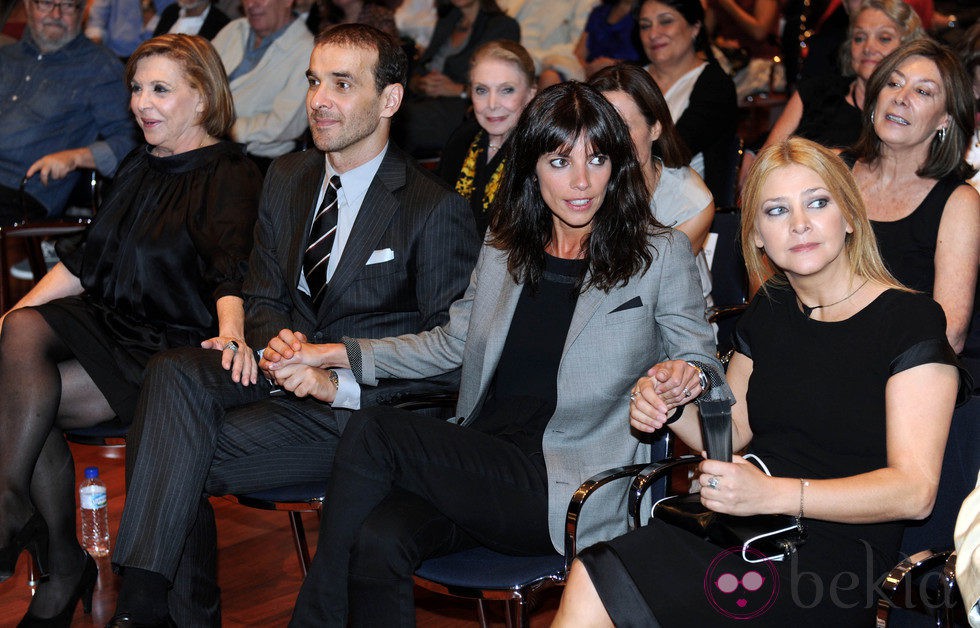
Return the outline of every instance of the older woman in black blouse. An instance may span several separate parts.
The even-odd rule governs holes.
[[[80,548],[75,534],[74,465],[61,431],[114,420],[126,425],[132,418],[144,367],[152,354],[171,347],[197,345],[223,351],[223,363],[231,378],[245,386],[256,381],[257,365],[244,340],[244,317],[241,288],[260,191],[260,174],[237,145],[217,139],[226,135],[234,119],[232,98],[219,57],[207,41],[197,36],[166,35],[144,42],[131,56],[126,72],[131,89],[131,109],[148,143],[125,158],[101,209],[82,239],[60,245],[61,261],[5,316],[0,341],[0,434],[0,579],[11,575],[21,550],[28,549],[49,578],[39,584],[24,624],[67,625],[80,598],[88,611],[98,571],[93,560]]]

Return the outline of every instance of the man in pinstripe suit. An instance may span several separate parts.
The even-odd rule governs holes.
[[[448,305],[463,293],[479,247],[475,224],[464,201],[422,170],[388,141],[390,121],[401,103],[406,61],[401,49],[380,31],[360,24],[341,25],[318,38],[310,61],[307,111],[317,151],[286,155],[273,163],[266,179],[245,288],[247,344],[281,353],[301,349],[303,342],[335,342],[344,336],[378,337],[417,332],[446,322]],[[304,482],[325,482],[338,438],[353,408],[384,402],[408,389],[396,382],[361,395],[349,372],[304,367],[247,385],[235,383],[221,364],[222,352],[192,348],[156,356],[149,367],[128,444],[129,491],[113,559],[125,578],[111,626],[168,625],[169,615],[181,626],[221,624],[215,573],[214,515],[205,495],[246,492]],[[337,387],[337,398],[331,407],[310,394],[322,387]],[[244,340],[223,345],[223,353],[245,350]]]

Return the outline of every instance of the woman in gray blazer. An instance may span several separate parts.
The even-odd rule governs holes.
[[[481,544],[505,553],[530,554],[562,551],[562,520],[569,498],[582,481],[607,467],[649,460],[649,449],[632,435],[628,424],[630,387],[644,374],[654,380],[661,416],[703,393],[704,371],[719,371],[691,247],[684,235],[657,224],[649,213],[648,196],[627,128],[612,106],[593,88],[574,83],[552,86],[531,102],[518,123],[488,237],[464,297],[450,308],[450,322],[427,333],[377,340],[347,340],[344,345],[314,346],[285,333],[278,353],[265,351],[263,365],[285,388],[329,400],[334,392],[329,378],[310,388],[303,371],[349,365],[362,384],[375,385],[381,378],[419,378],[462,368],[457,419],[446,422],[390,408],[354,414],[339,445],[321,526],[321,546],[297,602],[293,625],[343,625],[349,608],[352,625],[411,625],[414,621],[411,574],[423,559]],[[624,497],[613,491],[598,497],[579,523],[583,546],[625,532]]]

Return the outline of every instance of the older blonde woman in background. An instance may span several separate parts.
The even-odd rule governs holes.
[[[507,40],[495,40],[487,43],[477,49],[471,60],[468,89],[473,108],[474,120],[464,122],[451,136],[441,156],[438,172],[441,177],[470,202],[480,234],[485,232],[490,220],[489,210],[503,176],[505,165],[506,144],[522,112],[536,92],[534,63],[528,52],[518,43]]]
[[[830,74],[802,81],[796,93],[792,95],[769,135],[766,146],[782,142],[792,134],[809,139],[831,148],[845,148],[857,141],[861,130],[861,111],[863,107],[867,82],[878,63],[903,43],[925,36],[918,16],[903,0],[863,0],[851,14],[847,42],[841,49],[840,67],[844,69],[844,75]]]

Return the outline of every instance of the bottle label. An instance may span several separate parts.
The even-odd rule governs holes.
[[[80,505],[82,509],[86,509],[93,510],[103,508],[107,506],[107,493],[105,488],[96,486],[89,486],[80,488]]]

